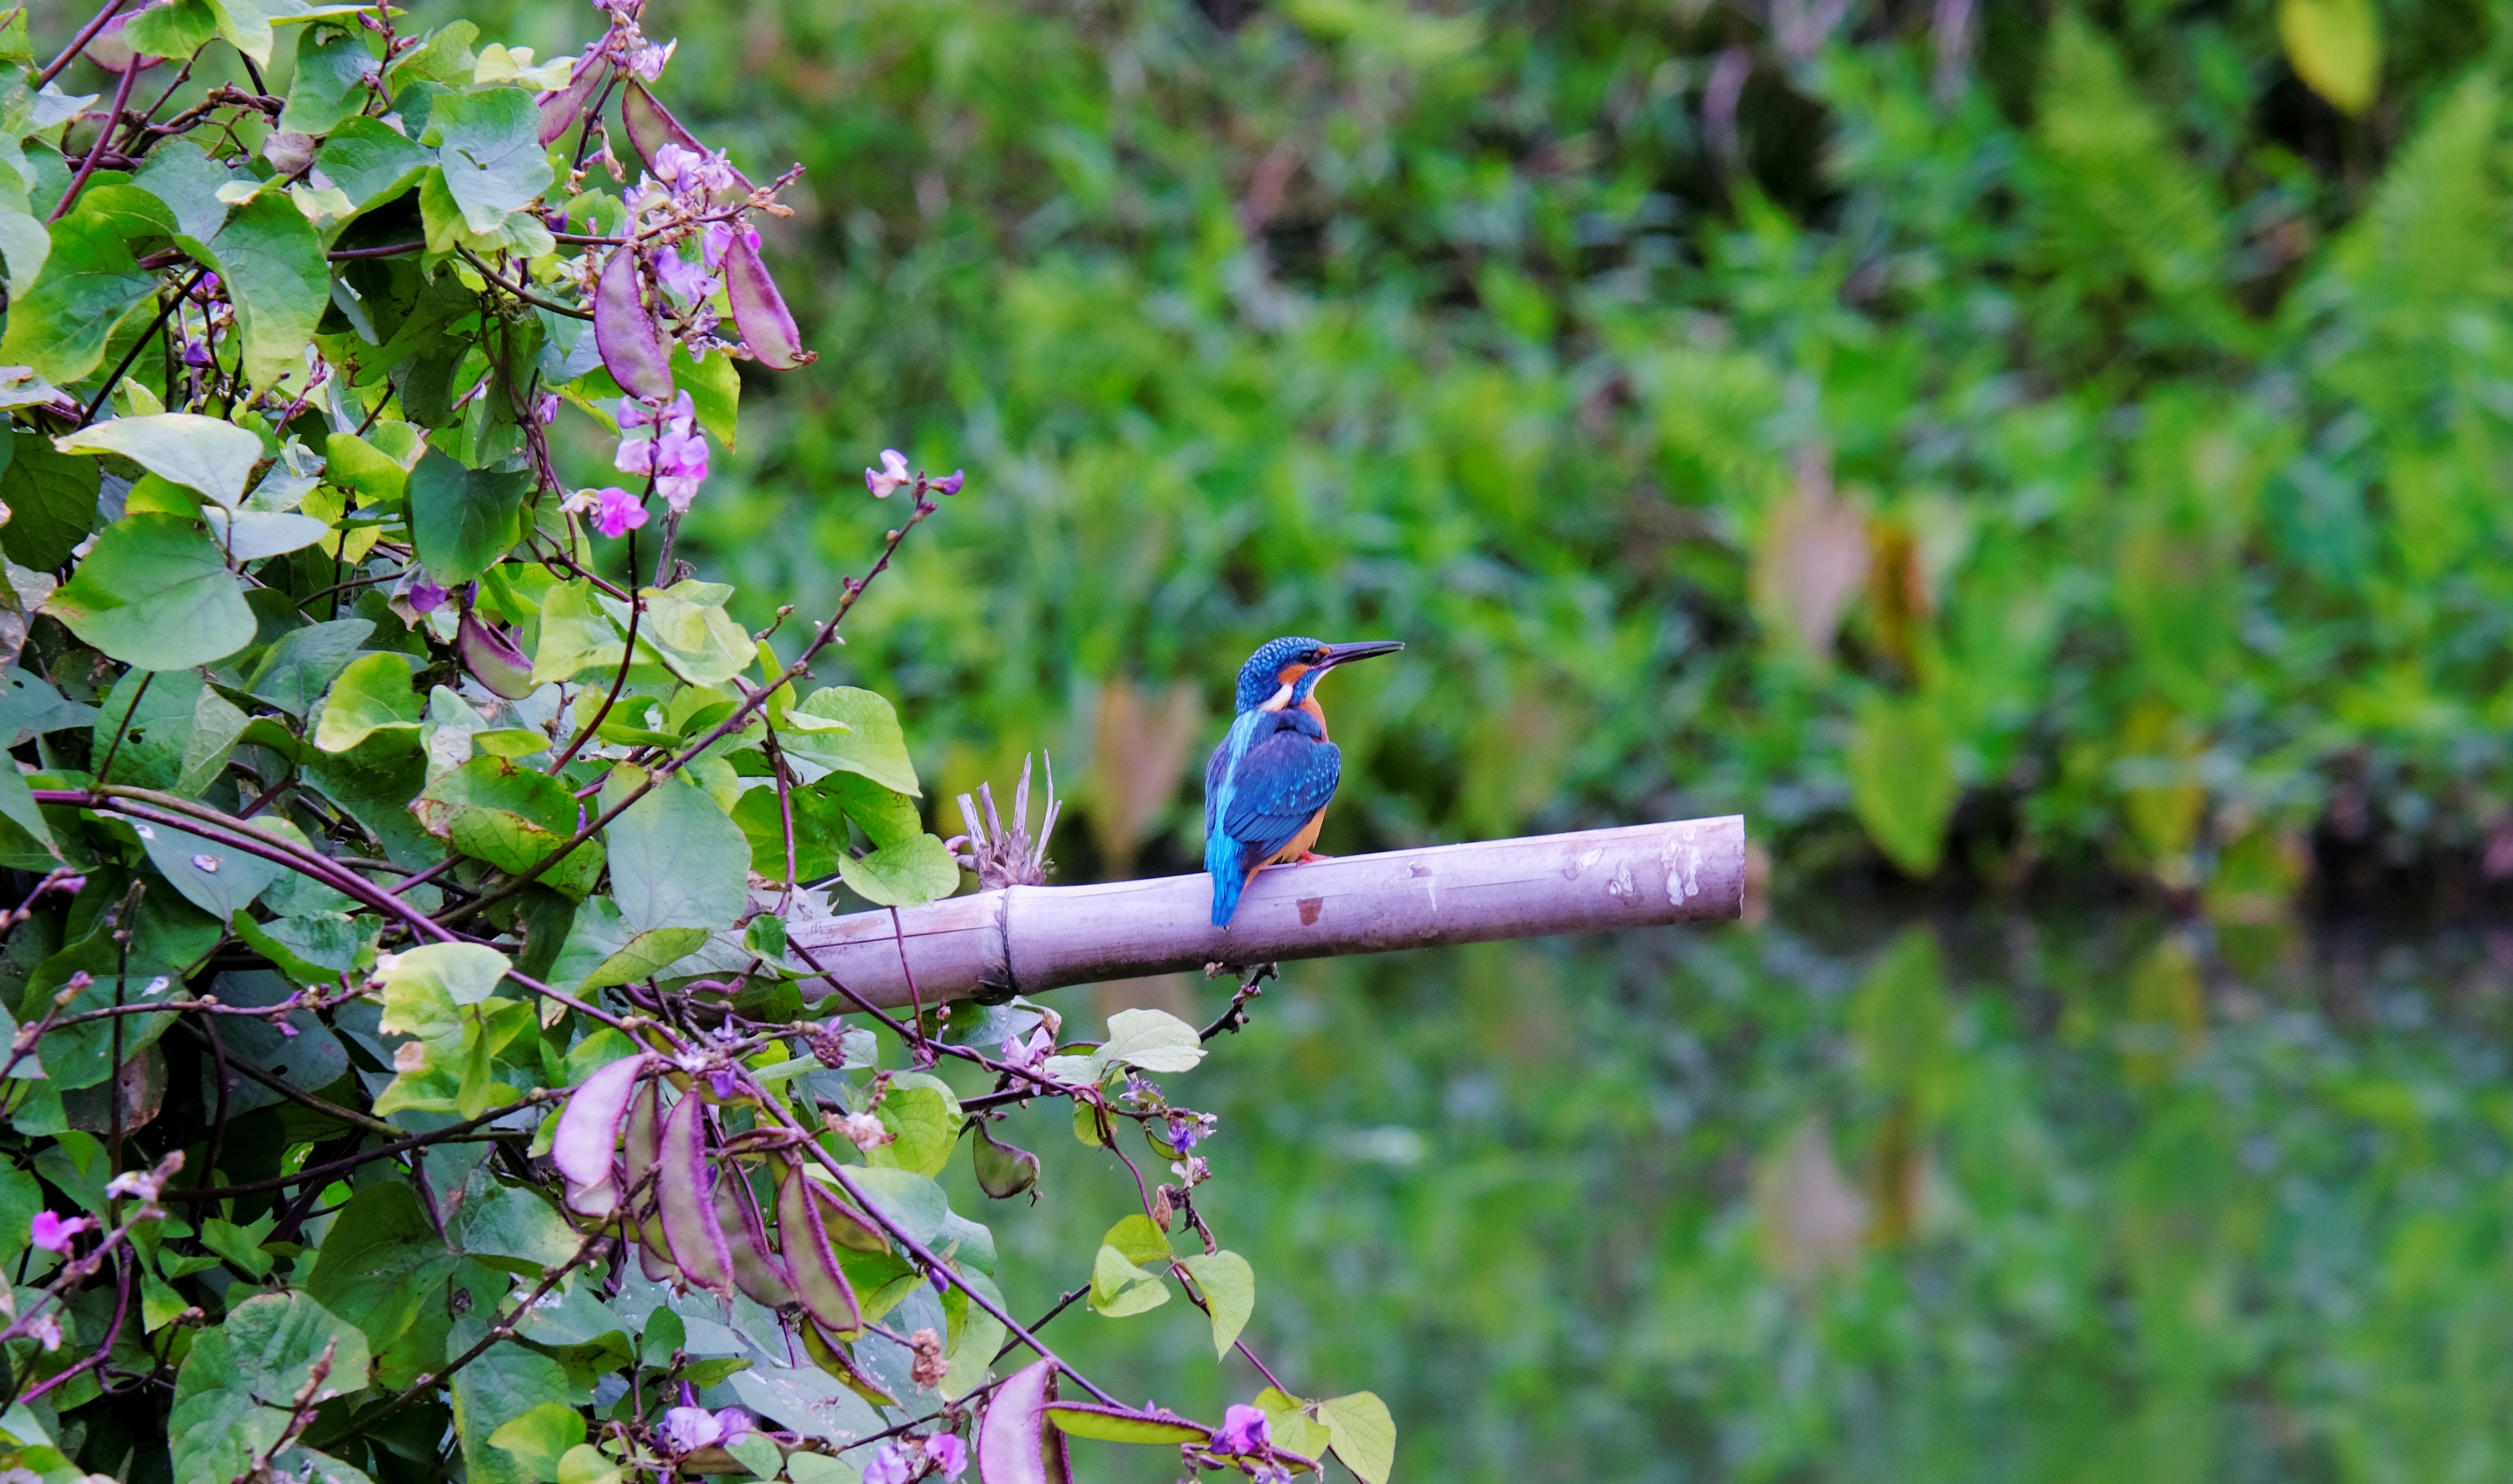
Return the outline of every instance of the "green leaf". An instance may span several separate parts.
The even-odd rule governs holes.
[[[756,656],[756,645],[744,629],[727,613],[722,605],[732,592],[721,584],[684,582],[667,589],[646,591],[647,609],[638,634],[642,652],[650,648],[673,674],[697,686],[720,686],[748,667]],[[617,608],[618,619],[624,622],[626,611],[623,604]]]
[[[247,692],[295,717],[304,717],[373,634],[375,625],[367,619],[341,618],[290,631],[264,650],[246,683]]]
[[[1275,1445],[1308,1458],[1322,1461],[1332,1441],[1330,1431],[1311,1415],[1313,1404],[1305,1403],[1269,1386],[1256,1396],[1256,1405],[1267,1416],[1271,1437]]]
[[[508,215],[534,202],[553,181],[553,169],[538,140],[540,114],[531,92],[511,86],[489,86],[436,98],[420,141],[437,147],[446,184],[469,232],[488,233],[499,229]]]
[[[480,35],[477,25],[466,20],[456,20],[428,34],[423,44],[403,54],[387,73],[387,91],[398,98],[402,90],[416,82],[424,81],[457,86],[470,81],[477,61],[470,45]]]
[[[669,367],[676,386],[689,394],[698,426],[722,442],[728,451],[735,449],[740,381],[731,356],[711,355],[703,362],[693,361],[686,346],[674,345]]]
[[[34,1215],[44,1207],[44,1192],[35,1176],[25,1171],[12,1168],[0,1171],[0,1263],[14,1264],[30,1246],[30,1224]]]
[[[1856,731],[1845,759],[1855,812],[1878,847],[1908,875],[1924,878],[1933,875],[1940,859],[1946,825],[1962,793],[1955,771],[1952,741],[1935,704],[1926,695],[1902,699],[1877,695],[1861,707]]]
[[[928,1074],[898,1073],[876,1114],[894,1136],[894,1141],[872,1152],[873,1163],[908,1170],[933,1178],[946,1166],[956,1145],[962,1121],[958,1101],[947,1084]]]
[[[842,854],[838,859],[840,874],[849,887],[875,905],[897,907],[916,906],[950,895],[960,887],[961,873],[954,857],[937,837],[922,833],[860,858]]]
[[[206,243],[186,237],[180,242],[193,256],[216,270],[236,309],[243,335],[243,375],[255,389],[266,389],[292,374],[301,379],[305,372],[303,355],[329,301],[331,280],[326,254],[312,223],[286,195],[265,191],[232,210],[224,225]]]
[[[22,774],[14,767],[0,767],[0,816],[16,825],[58,859],[60,850]]]
[[[135,822],[133,828],[141,833],[143,849],[162,877],[188,900],[223,922],[247,907],[286,872],[286,868],[239,848],[166,826]],[[251,823],[238,822],[239,830],[251,832]]]
[[[508,473],[468,469],[442,452],[430,449],[412,470],[408,482],[412,530],[419,557],[434,581],[449,588],[477,578],[521,539],[520,504],[534,478],[529,468]]]
[[[151,6],[132,16],[123,32],[126,41],[138,55],[169,59],[187,59],[217,36],[217,18],[207,0],[174,0],[170,4]]]
[[[572,679],[584,669],[616,667],[625,653],[625,642],[598,602],[589,580],[578,579],[554,585],[541,601],[539,636],[534,655],[532,683],[538,685]]]
[[[247,725],[247,719],[194,674],[185,672],[130,672],[119,680],[99,710],[91,734],[92,755],[100,764],[110,750],[113,761],[106,781],[198,797],[215,779]],[[112,738],[119,731],[122,743],[117,751]]]
[[[379,120],[363,116],[344,119],[316,151],[315,166],[347,196],[356,212],[367,212],[395,198],[411,187],[435,161],[435,154]]]
[[[511,874],[525,872],[564,845],[583,821],[583,808],[561,780],[498,758],[475,758],[430,784],[419,806],[422,820],[443,834],[458,850]],[[585,841],[538,879],[542,884],[576,898],[586,896],[599,877],[606,857],[599,838]]]
[[[569,928],[567,939],[550,969],[549,982],[556,988],[585,992],[650,977],[693,953],[707,942],[708,931],[700,927],[659,927],[640,931],[632,929],[622,919],[618,907],[609,897],[593,896],[581,903]]]
[[[461,1447],[469,1484],[538,1484],[538,1478],[517,1456],[492,1444],[491,1438],[507,1425],[545,1406],[576,1407],[588,1398],[578,1394],[558,1362],[523,1347],[509,1344],[493,1346],[452,1379],[454,1429]],[[457,1319],[447,1341],[454,1354],[467,1350],[488,1334],[487,1318],[477,1309]]]
[[[267,1277],[275,1267],[275,1259],[262,1249],[262,1242],[276,1226],[276,1213],[267,1213],[249,1226],[242,1226],[216,1217],[201,1221],[199,1235],[203,1244],[228,1263],[258,1280]]]
[[[325,523],[300,514],[247,510],[231,515],[214,506],[204,511],[204,517],[219,546],[234,563],[243,564],[302,549],[322,540],[332,529]]]
[[[100,523],[97,501],[100,482],[99,465],[92,459],[60,453],[45,435],[19,428],[12,439],[12,455],[0,475],[0,497],[12,514],[0,527],[0,544],[11,561],[38,570],[52,570],[67,563],[73,547]]]
[[[125,185],[93,185],[79,198],[79,213],[92,215],[112,225],[117,233],[134,244],[149,238],[171,238],[177,231],[176,219],[170,209],[156,196],[138,187]]]
[[[850,1175],[878,1211],[893,1222],[914,1241],[930,1246],[942,1236],[950,1215],[947,1197],[941,1187],[929,1178],[908,1170],[876,1166],[851,1169]]]
[[[1108,1317],[1128,1317],[1167,1304],[1170,1296],[1164,1273],[1147,1269],[1131,1262],[1113,1246],[1103,1244],[1096,1255],[1089,1302],[1095,1310]]]
[[[506,956],[483,945],[463,943],[433,943],[379,958],[376,976],[384,986],[388,1010],[397,992],[411,991],[442,996],[456,1006],[478,1004],[492,996],[512,965]]]
[[[180,1479],[228,1478],[250,1471],[258,1456],[280,1440],[291,1425],[293,1404],[329,1348],[330,1370],[315,1397],[349,1394],[365,1387],[371,1359],[367,1337],[330,1312],[306,1292],[259,1295],[234,1307],[221,1323],[199,1333],[180,1370],[169,1423],[174,1476]]]
[[[0,255],[5,255],[8,270],[6,286],[13,298],[21,298],[30,293],[51,254],[52,242],[47,226],[14,199],[0,195]]]
[[[134,515],[107,527],[69,580],[57,589],[43,606],[88,644],[136,669],[184,670],[219,659],[253,642],[258,625],[218,547],[189,522],[168,515]]]
[[[512,1454],[533,1479],[557,1480],[562,1458],[585,1442],[586,1423],[574,1407],[558,1402],[546,1402],[538,1405],[498,1427],[488,1438],[492,1446]],[[774,1464],[762,1477],[772,1477],[776,1471]],[[768,1446],[772,1458],[777,1455],[773,1444]]]
[[[256,0],[208,0],[219,33],[239,51],[266,68],[270,63],[273,30],[269,19]]]
[[[1214,1253],[1189,1255],[1180,1260],[1195,1280],[1208,1306],[1217,1357],[1226,1355],[1253,1313],[1256,1292],[1253,1267],[1238,1254],[1225,1250]]]
[[[1125,1065],[1150,1074],[1175,1074],[1193,1070],[1206,1054],[1197,1030],[1167,1012],[1146,1007],[1120,1011],[1107,1019],[1109,1037],[1097,1054],[1103,1066]]]
[[[1081,1402],[1050,1402],[1044,1410],[1057,1430],[1071,1436],[1124,1443],[1176,1446],[1184,1443],[1209,1442],[1213,1435],[1209,1428],[1174,1414],[1138,1412]]]
[[[111,222],[85,213],[78,213],[50,226],[51,252],[31,292],[13,299],[0,339],[0,362],[26,366],[57,385],[80,380],[99,368],[110,333],[128,310],[151,297],[158,286],[156,276],[141,270]]]
[[[1335,1455],[1366,1484],[1385,1484],[1392,1470],[1396,1445],[1396,1427],[1383,1401],[1373,1392],[1363,1391],[1319,1402],[1318,1412],[1330,1434]]]
[[[235,178],[233,172],[210,158],[196,141],[176,137],[154,146],[132,184],[163,201],[175,215],[178,236],[205,242],[215,236],[227,217],[228,207],[216,193]]]
[[[205,495],[232,511],[242,506],[253,469],[262,458],[262,443],[257,435],[219,418],[180,412],[124,418],[94,424],[54,440],[56,448],[65,453],[115,453],[168,480]]]
[[[1175,1252],[1166,1232],[1147,1216],[1137,1213],[1119,1220],[1103,1236],[1103,1245],[1113,1248],[1130,1263],[1165,1269]]]
[[[694,927],[713,931],[731,927],[747,906],[748,842],[738,828],[702,790],[668,777],[606,827],[614,896],[625,924],[638,931],[663,927]],[[602,796],[606,810],[645,778],[642,770],[622,765],[606,782]]]
[[[484,1165],[476,1167],[462,1188],[461,1200],[449,1224],[449,1233],[466,1256],[513,1272],[538,1278],[545,1269],[566,1263],[577,1251],[579,1240],[549,1198],[533,1189],[501,1182]]]
[[[294,76],[283,111],[274,128],[317,137],[330,134],[346,117],[356,112],[362,78],[378,66],[361,34],[354,30],[323,28],[308,34],[298,47]]]
[[[582,1444],[569,1450],[561,1460],[556,1477],[557,1484],[621,1484],[628,1476],[627,1465],[615,1462],[590,1444]],[[860,1477],[860,1469],[849,1471],[845,1476],[849,1484]]]
[[[379,731],[406,731],[416,737],[424,704],[413,685],[411,656],[394,651],[381,651],[359,656],[341,671],[326,696],[313,740],[323,752],[340,753],[349,751]]]
[[[406,496],[410,467],[353,432],[335,432],[328,435],[325,479],[356,494],[362,504],[397,503]]]
[[[779,738],[781,749],[810,782],[829,772],[852,772],[902,795],[922,797],[892,702],[874,692],[855,687],[835,686],[816,690],[789,714],[790,730]]]

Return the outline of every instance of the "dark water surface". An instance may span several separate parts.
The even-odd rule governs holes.
[[[2513,1103],[2503,1055],[2513,934],[2192,927],[2142,915],[1839,921],[1799,910],[1757,928],[1474,949],[1294,967],[1199,1071],[1161,1079],[1176,1099],[1220,1114],[1204,1205],[1224,1244],[1254,1262],[1259,1294],[1249,1339],[1302,1395],[1376,1389],[1400,1425],[1400,1480],[2480,1480],[2513,1470]],[[993,1208],[1007,1292],[1029,1314],[1086,1279],[1100,1231],[1135,1206],[1131,1177],[1044,1110],[1017,1114],[1005,1133],[1047,1158],[1045,1196],[1032,1211]],[[1049,1335],[1119,1393],[1211,1416],[1263,1385],[1245,1361],[1217,1364],[1203,1317],[1177,1301],[1129,1320],[1068,1313]],[[1065,994],[1069,1036],[1130,1001],[1211,1015],[1225,990],[1177,980]],[[1083,1477],[1176,1478],[1174,1452],[1080,1443]]]

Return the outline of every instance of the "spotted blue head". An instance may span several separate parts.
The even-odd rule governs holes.
[[[1348,661],[1401,650],[1405,645],[1394,642],[1365,642],[1332,644],[1311,638],[1295,636],[1274,639],[1259,646],[1242,668],[1237,683],[1235,710],[1242,714],[1257,709],[1276,710],[1305,702],[1327,671]]]

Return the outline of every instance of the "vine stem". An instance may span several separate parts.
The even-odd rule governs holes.
[[[128,105],[140,67],[136,59],[122,71],[106,122],[47,221],[55,223],[67,214],[101,161],[111,137],[120,124]]]
[[[514,1113],[566,1096],[573,1088],[534,1089],[525,1098],[441,1130],[409,1136],[392,1143],[283,1176],[223,1187],[205,1187],[164,1191],[160,1199],[193,1202],[215,1200],[325,1180],[371,1162],[440,1143],[459,1142],[460,1136]]]
[[[800,657],[779,674],[754,688],[746,686],[743,701],[696,742],[650,772],[645,781],[626,791],[620,801],[581,827],[571,839],[527,870],[470,903],[447,914],[442,920],[448,927],[514,895],[562,858],[594,836],[658,786],[723,738],[741,728],[777,689],[807,673],[810,662],[838,638],[838,629],[863,591],[887,568],[907,532],[938,508],[924,494],[928,485],[920,478],[915,508],[907,521],[890,533],[883,553],[863,580],[850,579],[835,613],[820,625],[815,639]]]
[[[740,1083],[784,1126],[800,1137],[799,1145],[832,1174],[851,1199],[923,1267],[929,1279],[938,1288],[958,1287],[973,1303],[1003,1324],[1012,1335],[1078,1383],[1103,1404],[1122,1408],[1123,1404],[1053,1351],[1036,1335],[992,1299],[962,1280],[941,1259],[896,1221],[854,1180],[851,1169],[829,1152],[778,1098],[752,1076],[746,1066],[733,1069]]]
[[[80,29],[60,54],[36,76],[35,86],[39,89],[53,80],[73,59],[78,57],[109,21],[130,0],[108,0],[107,4]]]

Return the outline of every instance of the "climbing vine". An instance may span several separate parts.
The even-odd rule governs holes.
[[[1022,805],[949,841],[925,829],[920,783],[890,701],[818,679],[861,595],[964,483],[885,449],[864,480],[898,522],[825,614],[748,633],[674,547],[718,450],[735,446],[744,379],[812,363],[759,249],[799,171],[757,180],[690,134],[656,94],[674,48],[643,34],[639,0],[608,0],[601,38],[571,58],[483,41],[468,21],[412,33],[389,6],[281,0],[113,0],[45,60],[21,8],[0,21],[0,256],[7,271],[0,438],[0,709],[16,766],[0,770],[6,943],[0,957],[0,1475],[14,1479],[606,1481],[661,1478],[1064,1480],[1073,1438],[1174,1448],[1186,1467],[1279,1479],[1336,1460],[1373,1484],[1391,1470],[1395,1429],[1375,1395],[1307,1398],[1248,1347],[1256,1278],[1198,1209],[1217,1121],[1169,1095],[1259,992],[1254,975],[1211,1028],[1134,1009],[1078,1037],[1042,1004],[877,1007],[827,975],[784,924],[854,903],[894,909],[1043,871]],[[995,1237],[939,1181],[963,1148],[983,1197],[1034,1197],[1042,1161],[988,1126],[1035,1100],[1070,1102],[1077,1140],[1131,1170],[1139,1198],[1058,1295],[1011,1295],[995,1282]],[[1078,1307],[1120,1320],[1183,1296],[1268,1385],[1214,1424],[1121,1400],[1059,1359],[1043,1332]]]

